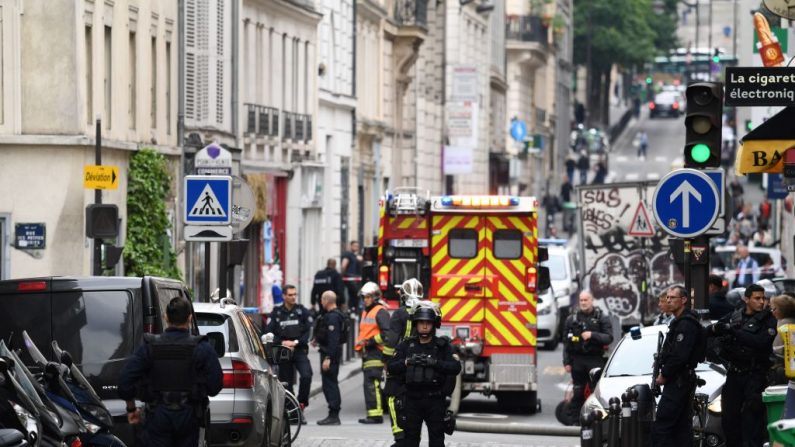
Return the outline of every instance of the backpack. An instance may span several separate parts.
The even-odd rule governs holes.
[[[347,343],[349,339],[350,333],[350,318],[346,317],[340,310],[336,309],[333,311],[336,312],[342,317],[342,324],[340,334],[340,343]]]

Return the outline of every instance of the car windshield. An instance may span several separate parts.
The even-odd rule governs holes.
[[[567,276],[565,261],[566,258],[565,255],[561,255],[549,254],[549,258],[546,262],[547,267],[549,268],[551,280],[565,280]]]
[[[624,338],[611,357],[603,375],[604,377],[633,376],[651,375],[653,366],[653,356],[657,348],[657,333],[651,334],[644,334],[640,340],[634,340],[629,337]],[[708,371],[713,369],[706,363],[700,363],[696,371]]]

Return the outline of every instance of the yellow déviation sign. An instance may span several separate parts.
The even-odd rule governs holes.
[[[754,173],[783,173],[783,157],[786,150],[795,147],[795,129],[792,125],[795,120],[795,107],[786,107],[755,128],[741,139],[741,144],[738,148],[735,160],[735,170],[738,175]]]
[[[106,165],[85,165],[83,177],[85,189],[112,189],[114,190],[118,188],[119,171],[118,166]]]

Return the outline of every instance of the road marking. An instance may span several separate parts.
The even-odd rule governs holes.
[[[660,179],[660,174],[653,172],[649,173],[647,173],[647,178],[650,180],[656,180]]]
[[[544,375],[553,375],[557,376],[569,374],[566,371],[564,366],[545,366],[542,373]]]
[[[628,157],[623,155],[619,156],[618,156],[613,159],[617,162],[626,162],[628,161]]]
[[[637,173],[630,173],[626,175],[625,178],[628,181],[634,181],[639,179],[639,174]]]
[[[656,156],[655,158],[655,162],[665,162],[667,161],[667,157],[663,156]]]
[[[487,413],[460,413],[456,416],[461,417],[475,418],[492,419],[507,419],[508,417],[507,415]]]

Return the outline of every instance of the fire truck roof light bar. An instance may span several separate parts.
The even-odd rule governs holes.
[[[505,208],[518,206],[520,202],[518,197],[512,196],[443,196],[441,199],[441,205],[447,207],[474,208]]]

